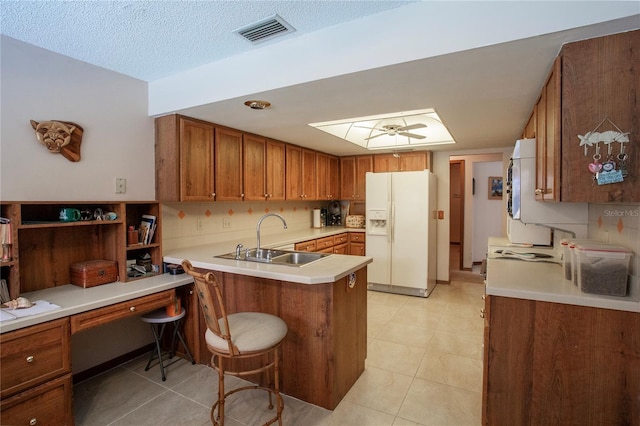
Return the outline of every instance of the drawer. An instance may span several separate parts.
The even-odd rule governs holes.
[[[334,236],[328,236],[330,237],[325,237],[317,239],[316,242],[316,251],[320,251],[334,246]]]
[[[349,238],[347,233],[342,233],[344,234],[339,234],[334,236],[334,245],[344,244],[348,243],[348,238]]]
[[[71,316],[71,334],[108,323],[112,321],[128,317],[140,315],[168,305],[174,302],[175,289],[173,289],[146,296],[141,297],[124,302],[97,309]]]
[[[298,251],[307,251],[312,252],[316,251],[316,240],[310,240],[312,241],[308,241],[297,243],[295,245],[295,250]]]
[[[350,242],[365,242],[365,236],[366,234],[362,232],[351,232],[349,236],[350,240]]]
[[[316,252],[321,253],[333,254],[334,252],[334,247],[329,247],[321,250],[317,250]]]
[[[33,326],[0,335],[0,358],[2,369],[0,377],[0,396],[4,398],[70,372],[70,343],[69,320],[65,318]]]
[[[346,244],[340,244],[333,247],[333,253],[336,254],[347,254],[348,244],[344,243]]]
[[[2,400],[0,407],[0,424],[7,425],[73,425],[72,396],[72,379],[70,373],[62,377],[26,391],[8,399]]]

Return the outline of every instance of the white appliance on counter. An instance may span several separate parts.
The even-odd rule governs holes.
[[[429,170],[412,172],[366,173],[366,254],[374,259],[368,266],[368,288],[373,290],[425,297],[436,287],[436,177]]]
[[[508,216],[507,221],[507,232],[509,239],[512,243],[543,245],[548,245],[552,244],[551,233],[551,228],[567,231],[574,233],[576,238],[585,238],[587,233],[588,219],[588,205],[584,203],[577,203],[542,201],[537,201],[535,197],[536,158],[536,139],[523,139],[516,141],[514,150],[508,170],[506,184],[508,194],[507,207]]]

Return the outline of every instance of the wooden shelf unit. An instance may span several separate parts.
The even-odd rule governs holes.
[[[22,293],[70,284],[70,265],[77,262],[100,259],[117,261],[119,280],[124,282],[136,279],[127,277],[127,262],[147,253],[151,256],[152,264],[161,265],[162,261],[160,204],[156,201],[124,202],[103,201],[87,202],[4,202],[0,203],[0,215],[11,220],[12,244],[12,261],[0,263],[1,277],[7,281],[11,298],[16,298]],[[127,230],[130,225],[138,229],[143,214],[149,214],[157,217],[157,226],[151,244],[127,246]],[[70,207],[94,212],[98,207],[105,213],[114,211],[117,215],[117,220],[93,220],[70,222],[59,222],[58,217],[59,208]],[[155,273],[148,273],[139,278],[147,277]]]

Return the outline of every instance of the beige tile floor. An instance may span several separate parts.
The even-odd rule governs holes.
[[[438,285],[428,299],[369,291],[368,296],[368,354],[365,371],[335,410],[331,411],[285,396],[284,425],[335,425],[373,426],[448,425],[463,426],[481,424],[482,348],[483,322],[479,315],[484,287],[476,282],[453,281],[448,285]],[[76,425],[209,425],[209,411],[217,390],[216,376],[211,368],[182,361],[169,367],[166,382],[161,381],[158,366],[145,373],[146,355],[74,386],[74,410]],[[252,391],[239,395],[228,403],[226,425],[233,426],[261,424],[271,414],[266,408],[266,397],[263,392]],[[231,378],[226,386],[236,386],[239,380]]]

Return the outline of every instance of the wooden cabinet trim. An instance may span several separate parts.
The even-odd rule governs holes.
[[[168,305],[173,302],[175,294],[175,288],[161,292],[97,309],[71,316],[71,334],[102,325],[115,320],[143,314]]]

